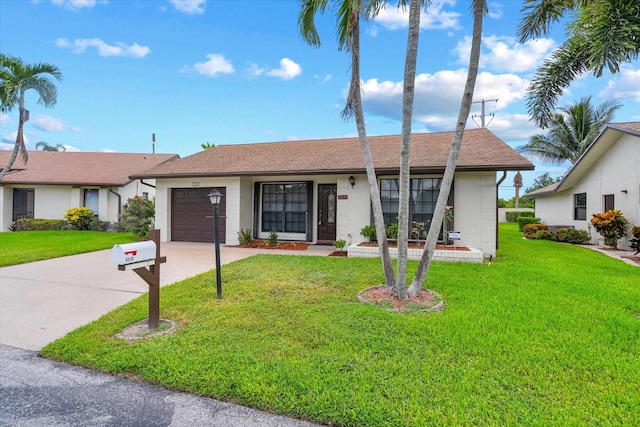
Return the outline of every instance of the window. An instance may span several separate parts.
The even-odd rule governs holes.
[[[278,232],[293,233],[306,233],[307,223],[307,183],[275,183],[275,184],[262,184],[262,212],[261,231],[265,232],[269,232],[274,229]]]
[[[605,195],[603,196],[604,208],[604,212],[615,209],[614,204],[614,196],[615,195],[611,194],[609,195]]]
[[[148,200],[149,198],[149,193],[147,192],[143,192],[142,195],[143,199]]]
[[[99,208],[99,189],[84,189],[84,207],[91,209],[96,217],[98,216]]]
[[[409,226],[414,222],[422,222],[428,228],[432,219],[442,180],[439,178],[417,178],[410,181],[409,219]],[[380,189],[381,199],[384,221],[386,225],[398,222],[399,196],[399,183],[398,179],[380,179]]]
[[[34,189],[21,188],[17,188],[13,190],[13,221],[23,218],[34,219]]]
[[[574,220],[586,220],[587,197],[586,193],[582,193],[578,194],[574,194]]]

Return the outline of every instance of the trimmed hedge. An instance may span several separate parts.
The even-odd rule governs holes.
[[[66,220],[54,219],[43,219],[37,218],[33,219],[23,218],[13,222],[9,228],[12,231],[30,231],[53,230],[65,230],[71,228]]]
[[[535,217],[535,212],[529,211],[506,211],[505,213],[506,217],[506,221],[511,223],[513,222],[517,222],[518,217]]]
[[[519,225],[519,231],[523,232],[524,230],[524,226],[528,224],[539,224],[541,220],[540,218],[530,217],[524,216],[520,216],[516,218]]]
[[[546,240],[574,244],[582,244],[587,242],[592,238],[586,230],[580,230],[573,228],[561,228],[554,232],[549,230],[547,224],[525,224],[523,230],[525,238],[535,240]]]

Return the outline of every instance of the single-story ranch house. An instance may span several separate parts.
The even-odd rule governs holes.
[[[214,187],[223,194],[220,210],[221,243],[238,244],[238,232],[242,229],[251,229],[255,239],[266,239],[275,228],[280,239],[318,243],[330,243],[343,238],[349,244],[364,240],[359,230],[373,222],[366,170],[358,138],[331,139],[216,146],[190,156],[165,163],[142,173],[134,174],[133,179],[156,179],[156,228],[160,228],[162,240],[213,242],[213,210],[207,195]],[[497,171],[533,170],[532,164],[485,128],[465,131],[449,205],[454,206],[454,229],[462,234],[459,245],[481,249],[486,256],[495,254],[497,243]],[[454,132],[413,134],[411,151],[411,182],[410,221],[429,223],[431,219]],[[368,137],[379,184],[386,223],[397,223],[400,135]]]
[[[28,156],[28,162],[24,163],[19,155],[11,169],[0,182],[0,231],[8,231],[12,222],[20,218],[63,219],[67,209],[84,206],[91,208],[101,220],[116,222],[128,199],[137,195],[151,198],[155,197],[155,182],[128,178],[129,176],[177,158],[176,154],[159,154],[31,151]],[[5,167],[11,155],[11,151],[3,150],[0,154],[0,167]]]
[[[619,209],[631,224],[640,225],[640,122],[628,122],[607,125],[601,133],[560,182],[527,194],[534,197],[536,202],[536,215],[543,223],[551,225],[567,225],[590,232],[594,244],[603,244],[603,239],[590,224],[592,215],[614,209]],[[620,248],[629,248],[629,235],[618,243]]]

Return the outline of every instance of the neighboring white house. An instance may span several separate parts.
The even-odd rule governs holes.
[[[214,187],[224,195],[220,208],[221,222],[221,242],[238,245],[238,231],[251,228],[254,238],[266,239],[272,229],[277,230],[280,239],[329,244],[341,239],[353,244],[363,240],[359,230],[373,222],[365,166],[358,138],[342,138],[238,145],[221,145],[131,176],[134,179],[156,179],[156,227],[160,229],[162,240],[213,242],[212,208],[207,195]],[[497,243],[497,171],[533,170],[532,164],[486,129],[474,129],[465,132],[449,204],[454,206],[453,228],[461,233],[460,245],[474,247],[489,255],[495,254]],[[411,158],[412,180],[410,221],[430,223],[439,191],[440,184],[454,132],[416,134],[412,136]],[[368,137],[378,180],[386,223],[397,223],[400,135]]]
[[[597,138],[560,182],[527,194],[536,198],[536,215],[544,223],[550,225],[567,225],[590,232],[593,243],[600,244],[604,241],[590,223],[593,214],[605,212],[612,209],[620,210],[631,224],[640,225],[640,122],[608,124]],[[621,240],[619,246],[624,249],[629,247],[628,236]]]
[[[34,151],[29,153],[28,162],[24,163],[19,156],[12,168],[0,182],[0,231],[8,231],[12,222],[19,218],[63,219],[66,211],[71,208],[85,206],[91,208],[101,220],[116,221],[128,199],[137,195],[151,198],[155,196],[155,182],[151,181],[132,180],[128,176],[178,158],[176,154],[158,154]],[[11,151],[0,151],[0,165],[7,165]]]

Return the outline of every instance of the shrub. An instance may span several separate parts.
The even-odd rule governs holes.
[[[278,238],[279,236],[276,229],[272,229],[269,235],[268,241],[269,245],[278,245]]]
[[[389,225],[386,227],[386,232],[388,239],[390,239],[397,240],[398,234],[398,223],[394,223]]]
[[[128,200],[124,210],[120,216],[121,222],[125,231],[130,232],[140,237],[147,238],[150,230],[154,226],[155,210],[155,202],[152,200],[146,199],[140,196],[136,196]]]
[[[238,235],[238,239],[240,244],[243,245],[251,245],[253,241],[252,229],[246,229],[241,228],[237,235]]]
[[[92,222],[94,220],[95,216],[92,210],[86,207],[75,207],[77,208],[72,208],[66,211],[65,218],[73,229],[78,230],[89,230]]]
[[[628,222],[622,214],[620,210],[609,210],[609,211],[592,215],[591,223],[599,233],[604,237],[605,245],[610,246],[617,250],[618,240],[626,235],[626,227]]]
[[[541,229],[536,232],[533,238],[533,239],[538,240],[542,240],[557,241],[555,233],[552,232],[547,229]]]
[[[53,230],[63,230],[68,228],[68,223],[66,220],[52,219],[33,219],[24,218],[14,221],[9,228],[12,231],[30,231]]]
[[[590,236],[588,232],[584,230],[580,230],[573,228],[560,228],[555,232],[556,241],[574,244],[582,244],[590,240]]]
[[[412,225],[412,227],[410,231],[411,233],[411,237],[418,241],[422,239],[426,240],[428,234],[428,230],[426,229],[425,224],[424,222],[418,222],[414,221]]]
[[[109,227],[111,226],[111,222],[107,221],[102,221],[97,218],[94,218],[91,222],[89,226],[89,230],[94,231],[100,231],[104,232],[108,231]]]
[[[521,232],[524,231],[524,226],[528,224],[539,224],[540,222],[540,218],[519,216],[518,218],[517,216],[517,221],[519,225],[519,229]]]
[[[360,234],[367,239],[372,242],[377,240],[376,232],[376,228],[374,224],[373,224],[365,226],[361,229]]]
[[[537,224],[525,224],[523,230],[525,238],[530,239],[536,239],[536,236],[538,232],[544,230],[548,230],[548,225],[546,224],[542,224],[537,223]]]
[[[520,217],[533,217],[535,216],[535,212],[527,211],[509,211],[505,212],[507,222],[517,222],[517,218]]]
[[[346,245],[346,241],[342,239],[334,242],[333,245],[338,251],[342,251]]]

